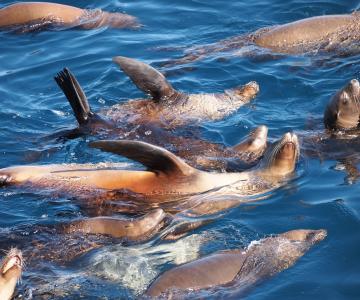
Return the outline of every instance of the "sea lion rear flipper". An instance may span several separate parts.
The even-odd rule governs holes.
[[[65,95],[69,102],[73,110],[75,116],[79,124],[80,125],[84,125],[88,123],[90,118],[95,115],[90,108],[87,98],[80,85],[73,74],[72,74],[68,68],[64,68],[63,71],[59,72],[54,78],[58,85],[61,89]]]
[[[154,101],[159,101],[164,100],[172,96],[177,93],[176,91],[161,73],[149,65],[139,61],[125,57],[119,56],[113,58],[113,61],[118,64],[123,71],[127,74],[137,87],[147,94],[150,94]]]
[[[187,164],[181,159],[175,155],[163,148],[143,142],[137,141],[123,140],[119,141],[113,140],[103,140],[89,143],[90,147],[97,148],[101,150],[121,155],[133,160],[138,161],[152,171],[157,172],[161,172],[170,175],[169,174],[187,176],[193,174],[196,170]]]

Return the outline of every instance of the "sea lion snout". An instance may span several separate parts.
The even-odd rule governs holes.
[[[5,300],[11,299],[15,289],[17,282],[21,276],[23,267],[23,261],[22,252],[16,248],[12,248],[5,257],[0,264],[0,299]]]
[[[281,146],[279,152],[281,158],[286,159],[296,160],[298,157],[299,153],[298,148],[299,150],[299,144],[297,135],[293,133],[287,132],[283,137],[281,141]]]
[[[268,149],[264,159],[264,175],[269,175],[273,177],[281,176],[286,176],[293,172],[300,154],[300,148],[297,135],[289,132],[284,134],[282,138]]]
[[[358,80],[356,79],[352,79],[350,82],[351,87],[353,91],[359,93],[360,89],[360,84]]]
[[[313,230],[313,231],[309,233],[308,237],[308,241],[311,241],[312,245],[313,244],[317,243],[325,239],[327,235],[327,231],[325,229],[322,229],[318,230]]]

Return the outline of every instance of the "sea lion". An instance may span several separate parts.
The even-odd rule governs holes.
[[[357,53],[360,51],[359,45],[360,39],[360,12],[354,12],[351,14],[316,16],[281,25],[262,28],[252,33],[223,40],[207,46],[199,46],[188,50],[186,55],[181,58],[166,62],[165,66],[184,64],[199,60],[211,54],[229,51],[235,51],[249,45],[255,45],[272,51],[276,53],[291,54],[298,54],[316,52],[337,52],[344,53],[348,52]]]
[[[222,189],[222,193],[241,195],[257,195],[275,188],[282,184],[294,170],[299,154],[299,146],[297,136],[291,133],[287,133],[267,151],[259,167],[248,172],[236,173],[212,173],[198,170],[188,165],[181,159],[163,148],[139,141],[99,141],[91,142],[89,146],[121,155],[139,162],[147,167],[147,171],[116,169],[109,164],[101,169],[93,165],[57,165],[19,166],[0,169],[0,178],[3,184],[14,184],[39,188],[50,188],[57,191],[61,191],[81,197],[86,197],[98,191],[125,191],[142,196],[141,201],[148,203],[161,203],[213,190]]]
[[[315,134],[303,136],[303,145],[306,154],[312,156],[314,155],[319,156],[323,159],[326,158],[342,160],[350,158],[352,161],[355,157],[354,154],[359,152],[360,146],[359,132],[360,110],[360,85],[358,79],[352,79],[342,88],[332,96],[324,111],[323,120],[326,131],[321,130]]]
[[[208,142],[199,138],[192,132],[194,136],[180,137],[174,133],[174,128],[182,125],[191,124],[197,121],[222,118],[232,112],[255,96],[258,91],[258,86],[254,83],[250,83],[238,89],[228,90],[223,94],[186,95],[174,90],[166,80],[162,74],[146,64],[127,58],[119,57],[115,59],[123,69],[142,90],[153,95],[153,100],[132,100],[101,111],[97,114],[92,111],[86,96],[75,76],[66,68],[55,77],[57,83],[64,93],[72,108],[78,123],[79,127],[69,132],[57,132],[53,137],[63,136],[72,138],[85,134],[97,135],[103,138],[119,138],[141,140],[167,148],[183,158],[193,166],[200,167],[205,170],[242,170],[254,166],[262,155],[266,147],[268,127],[261,126],[254,130],[245,140],[233,147],[225,147],[221,145]],[[231,94],[238,95],[230,98]]]
[[[140,27],[135,17],[121,13],[111,13],[103,11],[99,9],[94,10],[82,9],[67,5],[45,2],[20,2],[0,9],[0,29],[18,28],[19,32],[26,32],[49,28],[50,26],[59,27],[78,27],[84,29],[90,29],[107,26],[115,28]]]
[[[5,300],[10,300],[14,292],[16,285],[20,278],[22,273],[24,263],[21,251],[15,248],[12,248],[3,259],[0,264],[0,299]]]
[[[351,130],[359,128],[360,114],[360,85],[358,79],[353,79],[347,84],[332,97],[325,110],[324,115],[324,123],[326,128],[332,130]]]
[[[1,241],[0,246],[12,244],[22,248],[23,255],[27,257],[27,265],[35,268],[44,261],[51,261],[52,263],[63,264],[73,260],[80,256],[93,250],[105,246],[122,243],[139,243],[147,241],[152,238],[163,229],[169,226],[171,217],[161,209],[155,209],[141,216],[138,215],[133,218],[125,218],[118,215],[110,217],[85,218],[57,224],[53,225],[48,225],[20,226],[13,230],[11,235],[7,234],[1,237]],[[0,276],[0,296],[1,292],[2,280]]]
[[[186,94],[175,90],[162,74],[152,67],[142,62],[128,58],[119,56],[112,58],[135,84],[140,89],[147,94],[151,94],[151,99],[138,99],[115,105],[96,114],[91,111],[85,94],[80,85],[73,74],[66,68],[55,77],[57,83],[64,93],[72,107],[76,118],[80,126],[84,126],[92,128],[100,125],[103,128],[107,126],[121,125],[121,123],[138,125],[151,123],[161,125],[165,128],[174,128],[186,124],[192,124],[200,121],[219,120],[233,113],[256,96],[259,91],[259,85],[255,82],[250,82],[243,86],[226,90],[222,93],[216,94]]]
[[[166,214],[163,210],[159,208],[144,215],[144,216],[132,219],[121,219],[113,217],[98,217],[79,220],[70,222],[70,224],[63,225],[64,232],[67,233],[80,232],[86,234],[97,234],[108,235],[117,238],[125,238],[126,240],[137,241],[146,239],[154,234],[164,220]]]
[[[289,231],[275,236],[272,236],[250,244],[245,250],[231,250],[219,252],[191,262],[173,268],[163,273],[150,285],[145,294],[152,297],[165,296],[179,298],[185,293],[191,291],[196,291],[223,285],[232,286],[237,296],[262,281],[290,267],[314,245],[324,239],[327,234],[326,230],[306,230],[302,229]]]

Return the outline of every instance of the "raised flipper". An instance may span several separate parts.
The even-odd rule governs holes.
[[[267,139],[268,129],[265,125],[261,125],[251,132],[245,140],[231,148],[235,151],[240,152],[254,153],[254,155],[260,155],[265,151],[267,143]]]
[[[109,121],[103,119],[98,115],[93,112],[90,107],[86,96],[80,85],[75,77],[68,68],[64,68],[63,71],[59,72],[54,78],[58,85],[64,93],[70,104],[73,110],[75,116],[80,126],[83,127],[91,125],[97,125],[100,127],[105,128],[114,127]]]
[[[121,69],[125,72],[134,83],[137,87],[147,94],[150,94],[154,101],[158,102],[163,101],[169,98],[174,97],[179,94],[171,85],[161,73],[149,65],[139,61],[121,56],[113,57],[113,61],[119,65]]]
[[[164,173],[168,175],[189,176],[196,173],[197,170],[188,165],[181,159],[175,155],[163,148],[146,143],[138,141],[122,140],[118,141],[114,140],[103,140],[89,143],[90,147],[97,148],[104,151],[118,154],[139,162],[145,166],[151,171]]]
[[[87,98],[80,85],[73,74],[72,74],[68,68],[64,68],[62,72],[61,70],[54,78],[58,85],[61,89],[65,95],[69,102],[73,110],[75,116],[79,124],[83,125],[88,123],[90,118],[94,115],[90,108]]]

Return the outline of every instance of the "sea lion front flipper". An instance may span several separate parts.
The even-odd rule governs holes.
[[[134,83],[137,87],[147,94],[150,94],[154,101],[158,102],[166,99],[178,93],[171,85],[166,79],[164,75],[149,65],[144,63],[127,57],[118,56],[113,58],[113,61],[120,66],[120,67],[129,77]]]
[[[97,148],[104,151],[118,154],[139,162],[145,166],[151,171],[164,173],[168,175],[173,175],[188,176],[194,173],[197,170],[187,164],[181,159],[172,153],[163,148],[139,141],[122,140],[118,141],[114,140],[103,140],[89,143],[90,147]]]

